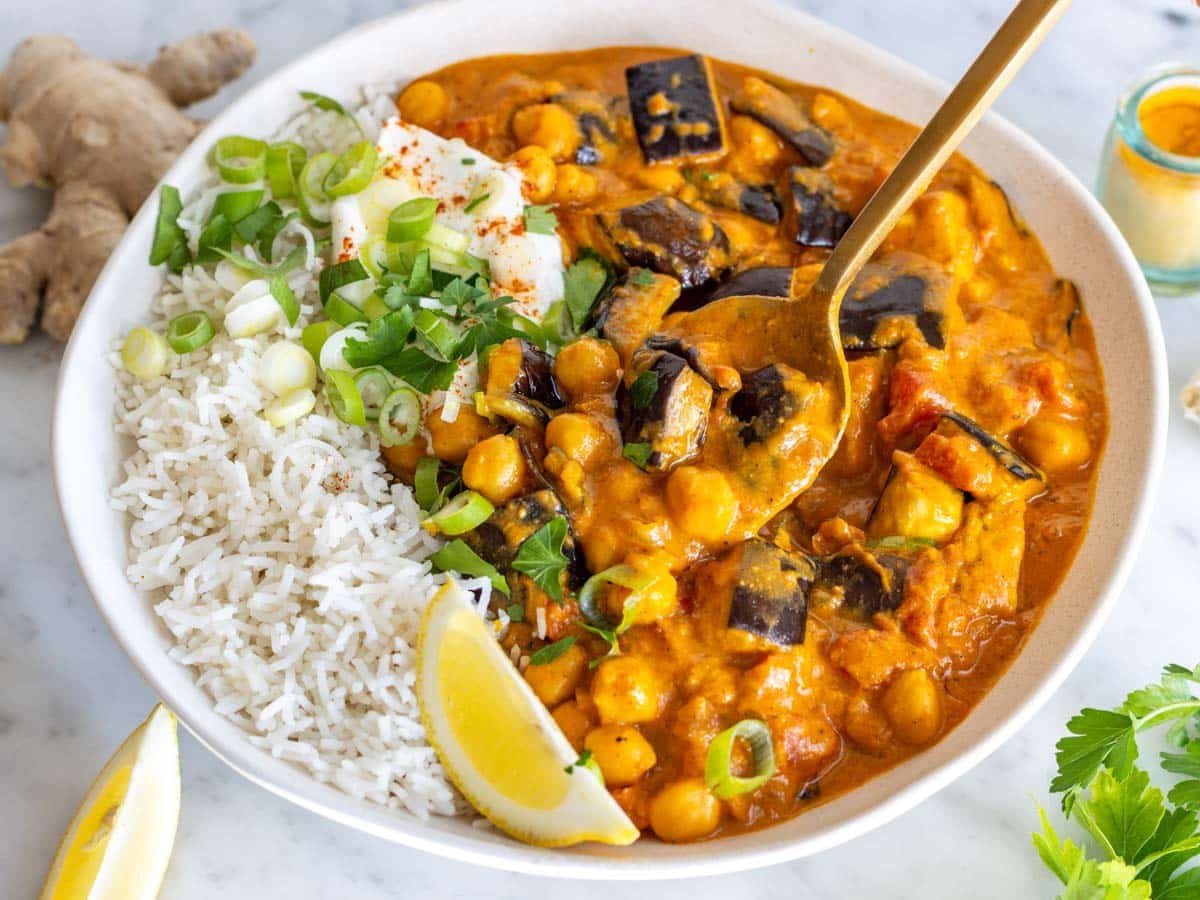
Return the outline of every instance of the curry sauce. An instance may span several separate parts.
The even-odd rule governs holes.
[[[1090,324],[1073,284],[1059,277],[999,186],[956,155],[900,222],[850,292],[840,321],[853,384],[850,421],[834,459],[798,497],[749,490],[803,450],[823,400],[818,386],[774,357],[772,346],[747,346],[735,319],[721,339],[694,345],[672,338],[672,327],[719,297],[803,293],[840,237],[905,150],[916,129],[828,90],[796,84],[738,65],[659,48],[605,48],[586,52],[468,59],[405,87],[396,102],[403,118],[522,167],[527,202],[553,207],[568,264],[587,260],[606,282],[586,320],[566,329],[555,354],[515,337],[490,351],[476,409],[463,408],[452,423],[433,410],[424,439],[386,451],[391,470],[406,479],[425,453],[460,467],[462,481],[497,505],[492,517],[463,540],[509,579],[504,645],[575,747],[597,762],[611,792],[637,825],[666,840],[695,840],[770,824],[851,788],[933,743],[961,721],[1013,658],[1069,566],[1085,529],[1108,422],[1102,380]],[[766,724],[775,761],[770,777],[750,790],[714,788],[709,765],[716,736],[745,719]],[[559,600],[512,564],[524,541],[559,516],[568,522]],[[738,739],[726,775],[744,778],[756,767],[748,744]]]

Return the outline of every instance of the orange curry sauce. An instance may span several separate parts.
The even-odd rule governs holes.
[[[515,603],[523,604],[524,622],[511,624],[503,642],[576,748],[592,750],[613,794],[638,825],[667,840],[702,839],[773,823],[854,787],[933,743],[962,721],[1011,661],[1069,567],[1085,529],[1108,418],[1091,326],[1072,284],[1058,276],[1000,188],[960,155],[951,161],[888,238],[858,296],[907,277],[933,319],[901,315],[879,321],[848,349],[853,393],[851,420],[839,451],[814,485],[769,522],[751,544],[725,528],[738,504],[737,456],[718,458],[687,432],[688,409],[710,436],[725,428],[784,454],[788,443],[770,444],[804,396],[803,376],[759,377],[758,405],[739,402],[755,374],[723,363],[737,353],[692,357],[671,423],[651,422],[630,438],[630,392],[638,376],[663,360],[644,341],[737,274],[762,267],[798,267],[800,280],[815,278],[831,244],[880,183],[913,137],[915,128],[831,92],[716,60],[704,60],[720,116],[677,127],[677,138],[719,141],[716,150],[646,162],[627,98],[626,67],[687,53],[659,48],[606,48],[585,52],[473,59],[423,77],[397,98],[404,118],[523,167],[529,203],[554,204],[568,264],[586,247],[611,261],[620,279],[596,335],[561,350],[553,368],[564,402],[539,421],[462,413],[456,426],[430,419],[430,439],[388,454],[393,471],[405,478],[425,448],[463,469],[464,481],[497,502],[498,541],[528,536],[501,504],[519,494],[562,504],[588,573],[625,562],[650,582],[615,655],[596,665],[609,646],[579,626],[578,578],[556,604],[524,576],[508,571]],[[704,788],[705,757],[714,735],[748,717],[768,724],[774,748],[776,774],[756,790],[718,801]],[[656,214],[694,216],[683,248],[646,238],[621,210],[657,200]],[[511,383],[520,352],[502,346],[486,364],[487,382]],[[799,591],[808,601],[802,639],[771,598]],[[577,643],[549,664],[527,664],[535,650],[572,634]],[[601,595],[601,609],[618,620],[628,591],[610,585]],[[669,90],[633,100],[662,115],[678,107]],[[657,453],[644,469],[621,454],[632,440]],[[740,208],[765,198],[781,211],[775,223]],[[748,775],[751,754],[738,742],[733,771]],[[525,458],[504,455],[503,434],[516,439]],[[816,203],[798,212],[795,197]]]

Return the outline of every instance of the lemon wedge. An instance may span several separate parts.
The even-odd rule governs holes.
[[[638,839],[639,831],[609,794],[600,779],[586,766],[572,766],[578,756],[548,712],[506,656],[475,609],[469,594],[454,582],[447,583],[435,596],[423,618],[417,661],[417,695],[427,735],[453,782],[470,803],[498,828],[521,841],[543,847],[559,847],[590,840],[624,846]]]
[[[156,897],[168,865],[177,826],[180,803],[180,772],[176,720],[171,712],[159,704],[144,723],[129,736],[99,774],[62,839],[40,897],[47,900],[149,900]]]

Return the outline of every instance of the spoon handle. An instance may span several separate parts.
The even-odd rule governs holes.
[[[1071,0],[1021,0],[909,148],[851,225],[827,261],[812,293],[840,299],[854,278],[895,225],[1046,36],[1068,7]]]

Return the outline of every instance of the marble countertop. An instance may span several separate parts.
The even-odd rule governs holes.
[[[1109,705],[1172,661],[1193,664],[1198,660],[1196,589],[1200,577],[1200,432],[1173,402],[1165,474],[1147,539],[1120,603],[1096,644],[1065,686],[1015,739],[954,785],[881,830],[816,858],[748,874],[655,886],[661,900],[699,896],[823,898],[897,896],[1000,898],[1054,896],[1057,884],[1033,854],[1029,836],[1053,768],[1053,746],[1067,718],[1082,705]],[[0,348],[0,646],[0,894],[15,898],[34,897],[59,836],[95,772],[155,699],[108,634],[76,570],[57,511],[49,466],[49,421],[60,347],[39,338],[20,348]],[[539,880],[456,864],[359,834],[310,814],[244,781],[184,733],[182,737],[184,797],[175,855],[161,896],[166,900],[214,897],[248,898],[521,897],[537,892],[564,900],[612,896],[613,886]],[[1103,135],[1120,87],[1153,63],[1194,57],[1200,36],[1200,10],[1187,0],[1095,0],[1078,4],[997,105],[1090,184]],[[395,0],[217,0],[207,3],[135,0],[8,0],[0,6],[0,60],[20,38],[36,32],[71,34],[91,53],[117,59],[146,60],[163,41],[229,22],[249,29],[260,46],[259,61],[244,80],[200,109],[211,111],[292,57],[341,30],[406,5]],[[914,2],[799,0],[798,5],[941,76],[955,79],[1005,13],[1012,0],[924,0]],[[1200,362],[1200,296],[1161,300],[1174,397]],[[0,241],[34,227],[49,207],[45,194],[0,187]]]

